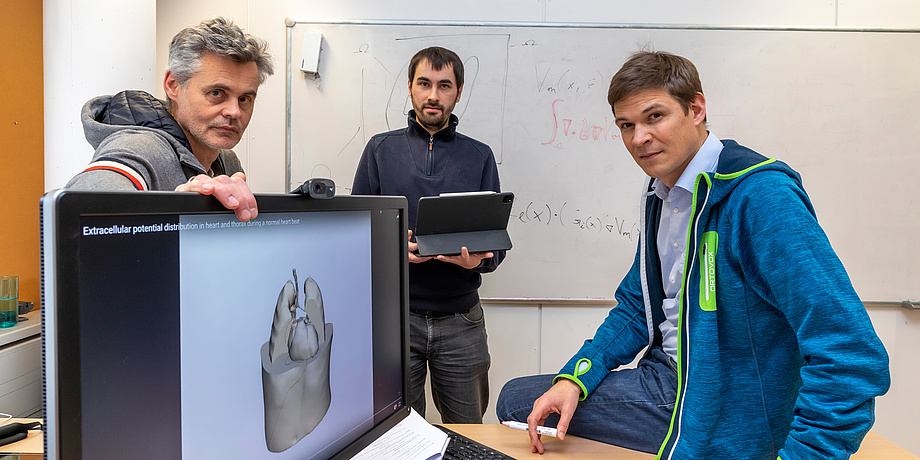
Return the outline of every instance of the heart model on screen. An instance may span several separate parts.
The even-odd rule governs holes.
[[[331,402],[331,391],[329,378],[333,325],[325,322],[322,294],[317,283],[309,276],[304,283],[302,307],[299,301],[297,274],[296,268],[293,272],[293,281],[287,280],[281,290],[276,303],[269,340],[261,348],[262,376],[266,443],[270,452],[281,452],[287,450],[313,431],[326,414]]]

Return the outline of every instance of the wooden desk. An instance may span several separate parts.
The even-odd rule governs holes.
[[[859,451],[850,457],[851,459],[858,460],[899,460],[920,459],[919,457],[896,445],[881,436],[870,431],[861,443]]]
[[[527,434],[496,424],[480,425],[468,424],[445,424],[448,428],[491,447],[517,459],[567,459],[576,458],[584,460],[617,458],[619,460],[652,460],[655,456],[569,435],[564,442],[546,436],[542,438],[546,448],[543,456],[532,454]],[[916,460],[920,458],[871,431],[862,442],[860,450],[850,458],[854,460]],[[9,454],[20,454],[20,460],[42,459],[43,450],[43,433],[39,431],[30,431],[26,439],[0,447],[0,455]],[[12,419],[17,422],[30,422],[41,419]]]
[[[27,435],[27,438],[4,446],[0,446],[0,456],[12,454],[19,455],[19,460],[40,460],[43,456],[43,431],[37,430],[30,430]],[[13,418],[8,423],[16,422],[27,423],[37,421],[44,421],[41,419],[33,419]]]
[[[544,436],[542,438],[546,452],[541,456],[532,453],[527,432],[518,431],[496,424],[478,425],[446,424],[445,427],[491,447],[517,459],[567,459],[576,458],[583,460],[615,458],[619,460],[652,460],[654,455],[630,450],[568,435],[564,441]],[[871,431],[863,441],[858,452],[851,456],[851,460],[916,460],[920,458]]]
[[[547,436],[541,436],[546,450],[542,456],[532,453],[529,438],[526,432],[511,429],[498,424],[486,424],[482,425],[468,424],[444,424],[445,427],[457,432],[517,459],[571,459],[576,458],[580,460],[605,459],[615,458],[619,460],[649,460],[654,459],[655,455],[644,453],[569,435],[563,441]]]

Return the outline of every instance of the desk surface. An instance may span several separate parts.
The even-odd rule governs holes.
[[[0,446],[0,456],[7,454],[23,454],[19,457],[23,460],[35,458],[40,459],[43,453],[43,432],[39,430],[32,430],[27,433],[27,438],[20,441],[2,446]],[[13,418],[8,423],[18,422],[23,423],[38,421],[43,421],[43,419],[31,419]]]
[[[654,455],[625,449],[570,435],[563,442],[546,436],[542,438],[546,449],[543,457],[531,453],[529,439],[526,433],[515,431],[501,425],[495,424],[480,425],[446,424],[448,428],[489,446],[517,459],[552,459],[575,458],[586,460],[616,458],[620,460],[646,460],[653,459]],[[863,441],[859,451],[850,458],[856,460],[916,460],[920,458],[901,448],[875,433],[870,432]],[[0,447],[0,454],[10,453],[24,454],[21,459],[41,458],[43,451],[43,435],[41,431],[30,431],[27,439]],[[12,421],[24,422],[35,421],[41,419],[13,419]]]
[[[511,429],[499,424],[486,424],[482,425],[466,424],[445,424],[444,426],[499,451],[516,459],[568,459],[577,458],[581,460],[604,459],[615,458],[619,460],[647,460],[654,459],[654,455],[618,447],[571,435],[567,435],[564,441],[547,436],[541,436],[546,452],[541,456],[532,453],[529,438],[526,432]]]
[[[41,310],[34,309],[24,315],[19,316],[20,321],[13,327],[0,329],[0,346],[15,342],[27,338],[37,335],[41,333]]]
[[[541,456],[532,453],[527,433],[513,430],[498,424],[478,425],[446,424],[448,428],[491,447],[517,459],[564,459],[576,458],[583,460],[615,458],[625,460],[652,460],[655,455],[625,449],[570,435],[563,441],[546,436],[542,437],[546,452]],[[858,452],[850,457],[854,460],[915,460],[920,458],[871,431],[863,441]]]

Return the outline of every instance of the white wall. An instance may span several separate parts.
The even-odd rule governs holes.
[[[235,150],[241,158],[252,188],[261,192],[285,192],[284,107],[285,18],[310,19],[532,22],[589,22],[655,24],[688,24],[799,27],[906,27],[905,17],[918,18],[914,27],[920,26],[920,3],[907,0],[890,0],[879,2],[868,0],[779,0],[775,2],[708,0],[697,2],[670,0],[649,3],[602,0],[471,0],[464,2],[423,2],[416,0],[347,0],[334,2],[314,0],[280,0],[269,2],[238,0],[185,2],[177,0],[158,0],[157,5],[157,75],[165,68],[168,41],[175,32],[204,18],[221,15],[234,20],[253,34],[269,41],[276,65],[276,72],[260,90],[256,110],[244,141]]]
[[[79,115],[82,105],[91,98],[99,95],[110,94],[126,89],[153,91],[157,79],[162,77],[154,68],[156,48],[155,20],[156,0],[43,0],[44,107],[45,183],[46,190],[60,188],[89,162],[93,150],[84,137]]]
[[[785,0],[765,2],[723,0],[638,2],[615,0],[471,0],[464,2],[423,2],[415,0],[283,0],[264,2],[244,0],[156,1],[155,39],[151,34],[152,23],[151,0],[132,2],[76,0],[45,0],[46,124],[46,187],[57,188],[89,160],[90,154],[80,131],[76,111],[86,98],[127,88],[153,89],[162,98],[160,87],[169,39],[181,28],[219,14],[234,20],[249,32],[268,40],[275,58],[276,74],[260,89],[255,114],[243,142],[237,148],[253,189],[258,192],[284,192],[284,73],[285,33],[284,18],[457,21],[546,22],[801,27],[891,28],[920,28],[920,2],[909,0]],[[605,317],[610,305],[502,304],[485,302],[490,345],[492,352],[492,401],[487,421],[494,422],[494,400],[503,383],[514,376],[556,371]],[[870,315],[891,356],[892,390],[877,402],[876,432],[920,456],[920,418],[920,399],[911,384],[920,380],[914,357],[920,345],[920,313],[886,307],[870,307]],[[68,46],[72,42],[93,44],[82,47]]]
[[[894,306],[875,306],[870,305],[867,309],[874,326],[889,354],[891,379],[891,388],[887,394],[876,400],[876,422],[872,430],[919,456],[920,454],[920,396],[917,391],[917,382],[920,382],[920,369],[917,365],[917,354],[920,349],[920,310],[910,311]]]

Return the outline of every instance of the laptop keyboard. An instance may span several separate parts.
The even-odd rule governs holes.
[[[495,460],[514,460],[513,458],[467,437],[451,430],[440,425],[435,425],[449,436],[449,442],[443,457],[446,460],[464,460],[468,459]]]

